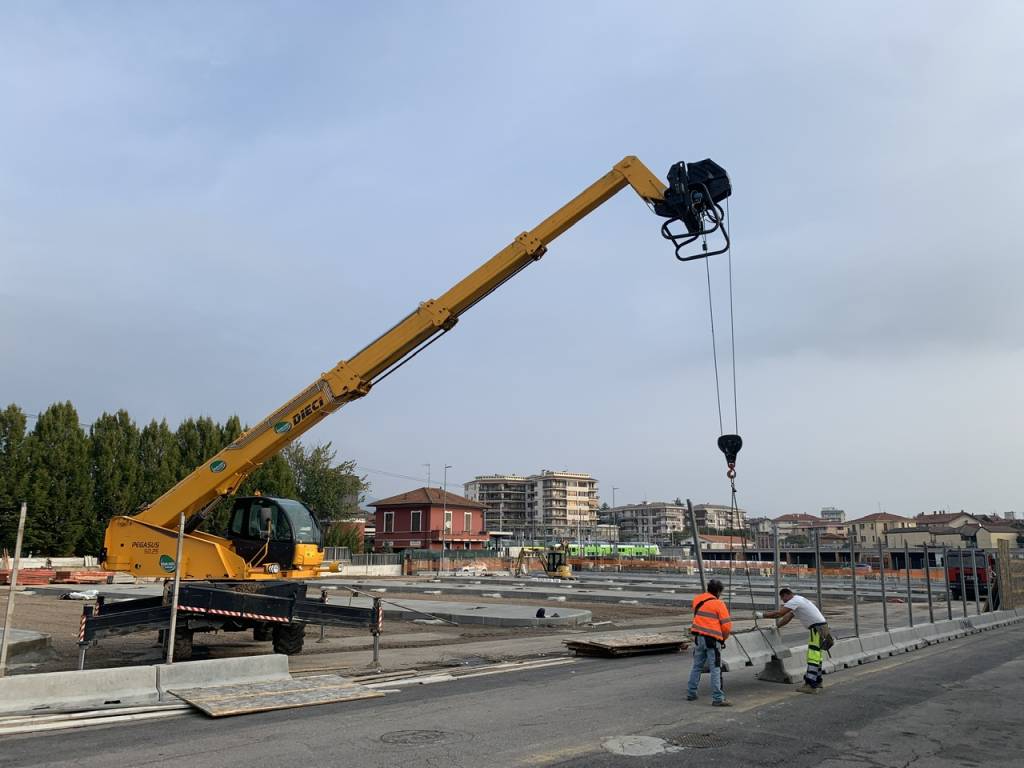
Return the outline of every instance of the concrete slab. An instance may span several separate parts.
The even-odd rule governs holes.
[[[9,667],[13,665],[43,661],[53,656],[55,652],[52,648],[50,635],[30,630],[11,629],[8,642],[8,651],[7,662]],[[4,630],[0,628],[0,640],[4,635]]]

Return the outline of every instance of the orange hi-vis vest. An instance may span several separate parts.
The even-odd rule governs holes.
[[[690,632],[703,635],[722,641],[731,630],[732,624],[726,604],[710,593],[706,592],[695,597],[692,603],[694,614]]]

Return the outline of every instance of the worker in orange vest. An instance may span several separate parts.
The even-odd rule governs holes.
[[[687,701],[696,701],[700,676],[707,662],[710,670],[712,690],[712,706],[721,707],[733,706],[727,699],[722,688],[721,649],[731,633],[732,625],[727,606],[718,598],[723,590],[723,583],[713,578],[707,585],[707,592],[697,595],[692,601],[693,619],[690,630],[694,640],[693,665],[688,682]]]

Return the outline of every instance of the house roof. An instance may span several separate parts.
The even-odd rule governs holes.
[[[914,519],[920,524],[924,524],[930,527],[932,524],[943,525],[961,517],[966,517],[970,519],[976,519],[971,515],[964,512],[958,512],[956,513],[924,513],[917,515]]]
[[[897,530],[899,534],[912,533],[928,533],[940,535],[960,534],[962,528],[946,526],[929,526],[919,525],[912,527],[905,527]]]
[[[963,526],[960,530],[967,532],[971,535],[975,535],[979,529],[983,529],[991,533],[1021,533],[1021,530],[1014,526],[1005,524],[983,523],[977,524],[970,524]]]
[[[866,516],[849,521],[847,524],[873,522],[889,522],[891,521],[916,522],[910,518],[905,517],[883,512],[884,513],[873,513]]]
[[[813,515],[800,513],[795,513],[793,514],[785,514],[774,519],[776,523],[792,522],[815,523],[820,523],[824,522],[822,518]]]
[[[404,493],[376,501],[370,504],[373,508],[433,505],[453,507],[465,507],[482,510],[486,508],[486,504],[463,497],[452,492],[436,488],[421,487]]]

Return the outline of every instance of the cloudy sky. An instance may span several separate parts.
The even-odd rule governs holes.
[[[712,157],[731,173],[739,429],[746,442],[739,464],[739,502],[753,513],[813,512],[833,504],[856,516],[882,509],[904,515],[940,508],[1024,512],[1016,465],[1024,452],[1021,192],[1024,152],[1021,33],[1024,7],[1015,2],[915,3],[465,2],[303,3],[22,3],[0,8],[0,398],[35,414],[56,400],[73,400],[84,422],[124,406],[139,422],[202,415],[256,422],[339,360],[350,356],[425,299],[435,297],[631,153],[662,176],[674,161]],[[725,501],[703,263],[677,263],[654,218],[632,192],[624,192],[557,241],[540,261],[465,315],[455,330],[361,400],[309,433],[366,469],[376,498],[406,490],[447,463],[449,489],[479,474],[567,469],[597,476],[603,501],[665,500]],[[710,263],[720,343],[728,339],[727,262]],[[727,430],[733,427],[728,345],[720,347]]]

